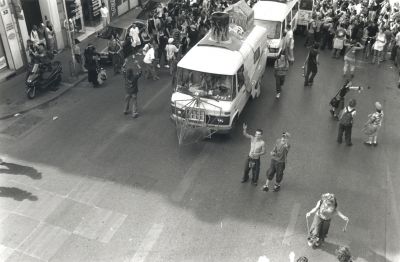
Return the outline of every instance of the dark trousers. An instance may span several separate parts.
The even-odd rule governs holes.
[[[283,172],[285,168],[285,162],[279,162],[273,159],[271,159],[271,161],[269,169],[267,171],[267,179],[271,181],[274,177],[276,174],[276,183],[278,184],[282,181],[283,177]]]
[[[276,75],[275,73],[276,85],[276,92],[279,93],[280,93],[285,80],[285,75]]]
[[[342,143],[343,135],[344,134],[346,144],[348,145],[351,144],[351,137],[352,129],[352,125],[348,126],[342,125],[344,124],[339,124],[338,134],[337,141],[338,143]]]
[[[318,71],[316,66],[314,67],[308,65],[307,68],[305,76],[305,80],[304,85],[307,85],[311,83],[312,85],[315,75],[316,77],[317,71]]]
[[[314,44],[315,38],[315,33],[311,33],[307,32],[306,40],[304,46],[312,46]]]
[[[321,50],[323,50],[327,47],[329,48],[327,49],[332,49],[332,44],[333,38],[331,34],[327,31],[322,31],[321,46]]]
[[[97,87],[99,84],[97,80],[97,70],[94,68],[89,68],[88,71],[88,81],[92,83],[94,87]]]
[[[259,177],[260,165],[260,159],[253,159],[249,157],[248,157],[245,163],[243,179],[241,180],[247,181],[249,178],[249,174],[250,168],[252,171],[252,181],[253,183],[257,183]],[[251,162],[253,162],[252,166],[251,163]]]

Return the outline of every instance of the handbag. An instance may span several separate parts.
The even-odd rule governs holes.
[[[337,108],[338,108],[340,101],[341,100],[336,97],[339,95],[341,89],[339,89],[335,96],[331,99],[329,103],[332,107]]]

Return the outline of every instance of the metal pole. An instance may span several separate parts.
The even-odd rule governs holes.
[[[65,0],[62,0],[63,4],[64,12],[66,18],[67,24],[66,28],[68,37],[68,41],[70,42],[70,46],[72,59],[72,75],[75,76],[76,68],[76,62],[74,54],[74,43],[71,34],[71,30],[68,16],[66,7]]]

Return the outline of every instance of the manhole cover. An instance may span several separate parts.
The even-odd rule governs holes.
[[[28,116],[24,116],[22,117],[12,124],[5,129],[0,132],[1,134],[10,135],[8,136],[18,137],[24,133],[28,131],[42,120],[42,118],[36,116],[30,115]]]

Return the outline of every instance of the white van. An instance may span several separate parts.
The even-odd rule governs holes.
[[[254,21],[256,25],[262,26],[267,29],[266,41],[268,42],[269,48],[269,58],[276,58],[280,52],[282,48],[283,44],[283,33],[286,28],[286,25],[290,24],[294,32],[297,26],[297,21],[299,6],[298,0],[293,0],[285,2],[267,1],[260,0],[253,6],[254,14]]]
[[[255,97],[260,96],[260,82],[265,68],[268,51],[266,42],[262,41],[266,33],[266,28],[254,25],[252,17],[253,11],[242,1],[237,3],[244,3],[241,8],[246,10],[247,14],[243,14],[238,18],[235,14],[241,10],[235,10],[229,13],[230,21],[229,40],[216,42],[213,38],[213,29],[182,58],[178,64],[177,77],[177,85],[171,99],[171,118],[177,121],[185,121],[192,126],[205,127],[213,131],[223,133],[229,132],[245,106],[250,96]]]

